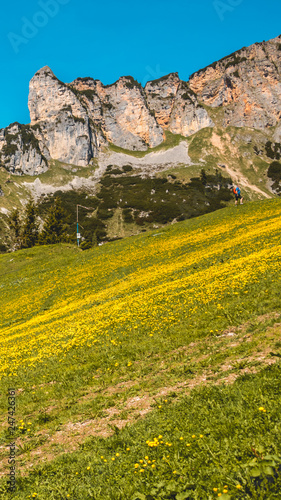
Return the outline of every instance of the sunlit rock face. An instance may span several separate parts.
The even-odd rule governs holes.
[[[46,171],[49,159],[55,159],[68,164],[87,166],[93,158],[98,158],[110,143],[123,149],[134,151],[146,151],[159,145],[165,140],[165,130],[187,137],[204,128],[217,126],[218,116],[220,120],[219,127],[246,127],[262,130],[274,127],[272,136],[275,141],[281,142],[280,122],[281,112],[281,37],[266,42],[258,43],[238,51],[191,75],[189,82],[182,81],[176,72],[147,83],[144,88],[130,76],[124,76],[111,85],[105,85],[101,82],[90,77],[78,78],[70,83],[62,83],[47,65],[39,70],[31,80],[28,104],[30,112],[31,121],[30,125],[13,124],[5,129],[0,130],[0,165],[12,173],[36,175]]]
[[[18,123],[15,123],[4,129],[0,130],[0,158],[1,164],[5,169],[14,174],[38,175],[46,171],[48,167],[48,163],[47,159],[42,152],[44,149],[43,145],[40,146],[39,142],[35,137],[32,128],[28,125],[22,125]],[[48,155],[48,150],[44,152]]]
[[[36,137],[41,140],[49,152],[50,157],[60,161],[81,166],[86,166],[94,155],[95,156],[97,148],[97,139],[94,131],[91,126],[87,110],[81,101],[79,94],[74,92],[71,87],[59,81],[48,67],[44,67],[34,75],[30,83],[29,101],[28,102],[31,120],[31,126],[33,126]]]
[[[153,112],[159,125],[165,129],[167,129],[176,134],[180,134],[186,137],[205,127],[213,126],[213,123],[204,108],[199,104],[196,96],[187,83],[180,80],[177,73],[173,73],[160,79],[147,83],[145,89],[148,105]]]
[[[208,106],[215,107],[223,106],[225,110],[224,126],[230,125],[238,127],[249,127],[259,129],[265,129],[277,124],[281,116],[281,84],[280,80],[281,62],[281,39],[278,37],[267,42],[258,43],[242,49],[202,70],[195,73],[190,79],[190,87],[196,94],[199,100]]]

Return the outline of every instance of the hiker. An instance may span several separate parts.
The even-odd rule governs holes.
[[[238,200],[240,200],[240,204],[243,204],[243,197],[241,195],[241,191],[239,185],[235,186],[237,187],[234,187],[233,191],[235,196],[235,205],[237,205]]]

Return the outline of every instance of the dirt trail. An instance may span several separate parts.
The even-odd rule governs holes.
[[[41,429],[36,435],[38,446],[28,451],[28,437],[17,438],[17,446],[27,447],[27,453],[18,454],[17,461],[17,466],[22,475],[28,474],[29,470],[44,462],[48,462],[61,455],[74,452],[88,439],[92,436],[108,437],[114,433],[114,427],[123,428],[126,424],[131,424],[142,418],[159,404],[164,405],[166,399],[173,395],[173,402],[178,397],[189,394],[194,387],[205,386],[211,384],[233,383],[238,377],[246,373],[255,373],[264,367],[275,363],[279,358],[271,355],[273,338],[279,339],[281,329],[280,314],[275,312],[257,318],[257,326],[263,324],[267,321],[274,321],[274,326],[265,328],[263,334],[253,332],[247,333],[250,322],[244,324],[238,327],[230,327],[217,337],[206,338],[182,347],[170,352],[168,366],[159,359],[150,360],[156,368],[159,376],[170,371],[183,366],[185,358],[181,355],[192,357],[193,361],[191,375],[187,374],[185,380],[153,390],[145,384],[150,380],[153,388],[153,378],[150,373],[141,379],[146,389],[140,390],[138,395],[125,400],[127,390],[135,384],[136,380],[122,381],[115,385],[104,388],[104,396],[117,393],[121,395],[122,405],[105,408],[101,417],[86,419],[81,415],[76,415],[75,422],[69,422],[56,429],[45,430]],[[6,474],[7,466],[7,451],[5,446],[0,446],[0,477]],[[79,401],[94,399],[98,390],[91,390],[85,395],[81,397]],[[253,342],[250,354],[245,356],[239,349],[242,344],[249,345]],[[216,364],[213,357],[218,351],[225,354],[224,361]],[[44,443],[38,444],[41,437]],[[55,406],[45,411],[53,410]]]
[[[238,172],[230,167],[224,162],[225,171],[232,179],[235,183],[239,182],[242,187],[247,188],[261,195],[266,198],[271,198],[271,196],[267,193],[256,186],[251,184],[249,181],[240,171]],[[211,140],[212,145],[216,148],[223,154],[225,154],[225,146],[222,141],[220,136],[213,132]],[[227,133],[225,137],[229,139],[229,141],[227,145],[229,149],[234,156],[238,156],[238,152],[236,147],[232,144],[230,136]]]
[[[239,181],[240,185],[245,188],[248,188],[253,191],[259,194],[268,199],[272,198],[271,197],[270,195],[256,186],[249,183],[248,179],[240,172],[238,173],[232,169],[232,168],[225,164],[225,169],[228,175],[232,178],[235,183]]]

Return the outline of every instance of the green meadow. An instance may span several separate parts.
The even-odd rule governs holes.
[[[214,500],[280,499],[281,483],[281,400],[280,395],[281,319],[280,276],[281,248],[281,199],[272,199],[219,210],[215,212],[84,251],[67,244],[36,247],[0,256],[1,328],[0,405],[0,498],[18,500],[30,498],[60,500],[68,499],[125,500],[191,499]],[[9,492],[9,445],[16,442],[16,489]],[[15,391],[15,410],[11,411],[8,395]]]

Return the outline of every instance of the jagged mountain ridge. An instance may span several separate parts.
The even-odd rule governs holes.
[[[261,130],[276,126],[274,138],[279,142],[281,135],[281,83],[280,79],[281,63],[281,35],[276,38],[244,48],[191,75],[189,82],[184,82],[174,73],[147,83],[144,88],[131,77],[122,77],[116,82],[110,85],[103,85],[100,81],[89,78],[78,78],[69,84],[61,82],[47,66],[38,71],[31,80],[28,105],[31,119],[30,125],[13,124],[0,131],[0,161],[2,166],[11,173],[38,175],[47,170],[50,158],[80,166],[87,166],[110,142],[124,149],[143,152],[164,142],[166,130],[187,137],[205,128],[216,125],[211,109],[223,109],[222,126],[246,127]]]
[[[88,78],[79,78],[68,85],[58,81],[49,68],[45,67],[36,74],[30,83],[29,106],[32,126],[38,139],[46,143],[50,153],[50,157],[81,166],[88,164],[91,158],[96,157],[101,147],[109,142],[125,149],[143,151],[161,144],[164,139],[164,129],[169,128],[173,133],[175,126],[173,122],[175,118],[171,116],[176,101],[180,99],[183,92],[190,92],[188,101],[180,111],[181,115],[187,115],[185,119],[181,116],[181,120],[185,122],[179,133],[190,135],[204,126],[211,126],[212,122],[208,117],[207,113],[199,104],[194,94],[188,89],[188,85],[180,80],[177,74],[171,74],[161,80],[152,93],[153,81],[144,88],[131,77],[122,77],[112,85],[105,86],[99,81]],[[166,124],[162,123],[162,116],[166,111]],[[156,102],[157,91],[161,98],[162,102]],[[189,123],[190,131],[186,130]]]

